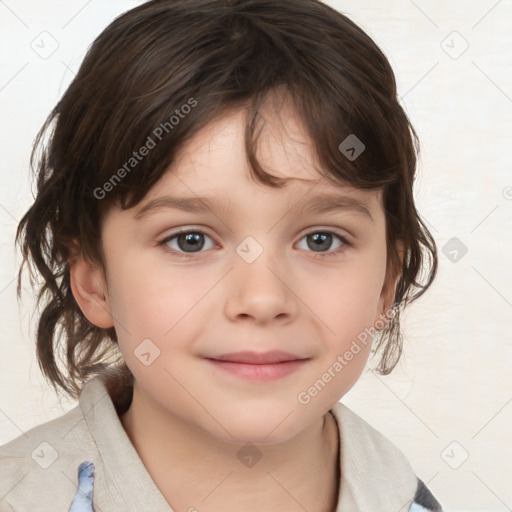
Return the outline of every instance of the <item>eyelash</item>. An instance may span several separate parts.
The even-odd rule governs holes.
[[[169,248],[170,247],[166,244],[180,235],[193,233],[196,234],[202,234],[212,238],[206,233],[199,229],[195,230],[185,230],[179,231],[168,236],[157,244],[167,253],[169,253],[185,259],[193,258],[198,254],[205,251],[201,251],[194,253],[187,253],[179,252]],[[346,248],[351,246],[351,243],[344,237],[332,231],[326,230],[314,230],[304,234],[300,240],[310,235],[319,233],[324,234],[331,234],[338,238],[343,244],[339,249],[329,251],[316,253],[312,250],[307,252],[313,252],[315,258],[321,259],[321,258],[338,256],[339,254],[344,252]]]

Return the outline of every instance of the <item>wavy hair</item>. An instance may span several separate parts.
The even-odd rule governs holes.
[[[28,264],[32,287],[37,291],[37,305],[44,305],[38,321],[36,346],[39,368],[54,387],[77,399],[85,381],[97,373],[109,376],[109,388],[120,397],[134,379],[119,350],[115,328],[102,329],[90,323],[80,309],[71,291],[69,263],[76,238],[86,259],[105,268],[101,244],[101,220],[115,202],[124,209],[136,206],[164,174],[180,150],[199,130],[231,108],[246,108],[245,147],[253,178],[271,187],[283,187],[285,181],[266,172],[256,158],[259,110],[266,97],[278,90],[284,90],[307,130],[325,177],[334,182],[368,190],[382,189],[386,220],[387,268],[399,277],[395,291],[394,314],[375,340],[371,355],[381,354],[377,372],[387,374],[395,367],[401,354],[400,310],[425,292],[437,273],[437,251],[435,241],[415,208],[413,190],[419,147],[418,138],[398,100],[395,77],[387,58],[372,39],[347,17],[318,0],[152,0],[126,12],[114,20],[91,45],[78,72],[37,135],[31,157],[31,171],[37,175],[37,197],[20,222],[15,236],[24,257],[18,275],[18,299],[24,263]],[[105,193],[105,185],[152,135],[164,125],[165,143],[158,144],[128,173]],[[353,162],[338,149],[341,142],[354,133],[367,147]],[[172,129],[172,118],[192,100],[196,102]],[[396,243],[402,242],[405,253],[401,262]],[[43,280],[34,283],[37,273]]]

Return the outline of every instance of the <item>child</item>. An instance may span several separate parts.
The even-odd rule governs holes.
[[[416,136],[397,100],[395,79],[390,64],[369,36],[343,15],[317,0],[152,0],[120,16],[94,41],[77,75],[37,136],[32,162],[38,170],[38,195],[18,227],[16,241],[22,241],[23,263],[32,261],[31,274],[44,277],[38,299],[44,304],[37,334],[37,355],[41,369],[52,385],[80,401],[68,414],[38,426],[0,448],[0,511],[228,511],[388,512],[442,510],[438,502],[414,472],[401,451],[339,401],[360,377],[370,355],[380,354],[379,373],[389,374],[401,355],[399,311],[429,288],[437,270],[436,243],[415,209],[413,190],[416,162]],[[423,285],[417,278],[429,255],[429,272]]]

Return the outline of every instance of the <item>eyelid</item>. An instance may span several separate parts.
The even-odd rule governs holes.
[[[170,248],[167,244],[181,234],[194,233],[200,233],[210,238],[216,247],[219,246],[214,237],[208,233],[208,229],[202,226],[198,227],[190,225],[188,226],[183,226],[172,232],[159,241],[157,245],[162,248],[165,252],[176,255],[177,257],[187,259],[200,257],[210,250],[205,251],[201,250],[197,252],[186,253]],[[338,228],[313,226],[301,232],[296,243],[298,243],[306,236],[317,233],[326,233],[331,234],[338,238],[342,243],[343,249],[332,249],[328,251],[322,251],[318,252],[312,251],[305,251],[311,253],[316,258],[322,258],[331,256],[335,256],[342,253],[353,246],[350,235],[348,236],[344,233],[338,232]]]
[[[201,233],[206,235],[215,241],[215,237],[211,234],[210,235],[209,229],[203,226],[190,225],[186,225],[186,226],[175,228],[177,230],[171,230],[170,234],[165,235],[161,241],[168,240],[173,238],[181,234],[189,233],[193,232],[194,233]]]
[[[350,232],[346,230],[341,230],[341,228],[330,226],[324,226],[318,225],[320,226],[314,226],[311,228],[307,228],[301,232],[301,238],[306,235],[313,233],[320,232],[328,232],[347,239],[349,242],[351,238],[353,238]]]
[[[299,232],[299,240],[305,236],[313,233],[322,232],[329,232],[346,239],[349,243],[353,237],[350,232],[345,230],[340,232],[339,228],[324,226],[314,226],[309,228],[305,228]],[[199,232],[208,236],[215,241],[215,237],[208,232],[208,227],[191,225],[175,229],[178,231],[173,231],[164,237],[162,241],[179,235],[180,234],[192,232]]]
[[[323,231],[333,233],[348,239],[354,238],[352,234],[349,230],[333,226],[314,225],[307,228],[303,228],[299,233],[300,238],[313,232],[319,232]],[[209,232],[209,228],[201,225],[186,225],[182,227],[176,228],[176,231],[172,231],[164,238],[175,236],[184,233],[193,232],[195,231],[203,233],[209,236],[210,238],[215,239],[215,237]]]

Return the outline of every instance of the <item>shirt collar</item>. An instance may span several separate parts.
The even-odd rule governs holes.
[[[338,426],[340,471],[341,477],[336,512],[350,512],[376,510],[392,510],[398,512],[406,510],[415,494],[417,478],[405,457],[391,442],[339,401],[331,410]],[[85,385],[80,396],[79,403],[90,431],[101,455],[106,479],[104,483],[114,502],[124,502],[126,512],[145,510],[166,511],[172,510],[151,478],[122,425],[113,402],[101,377],[97,375]],[[119,484],[119,475],[123,475],[123,482]]]
[[[367,511],[371,510],[404,512],[408,509],[415,494],[417,483],[417,478],[408,461],[399,449],[386,438],[341,402],[337,402],[331,410],[338,424],[340,469],[341,477],[339,489],[337,512]]]

